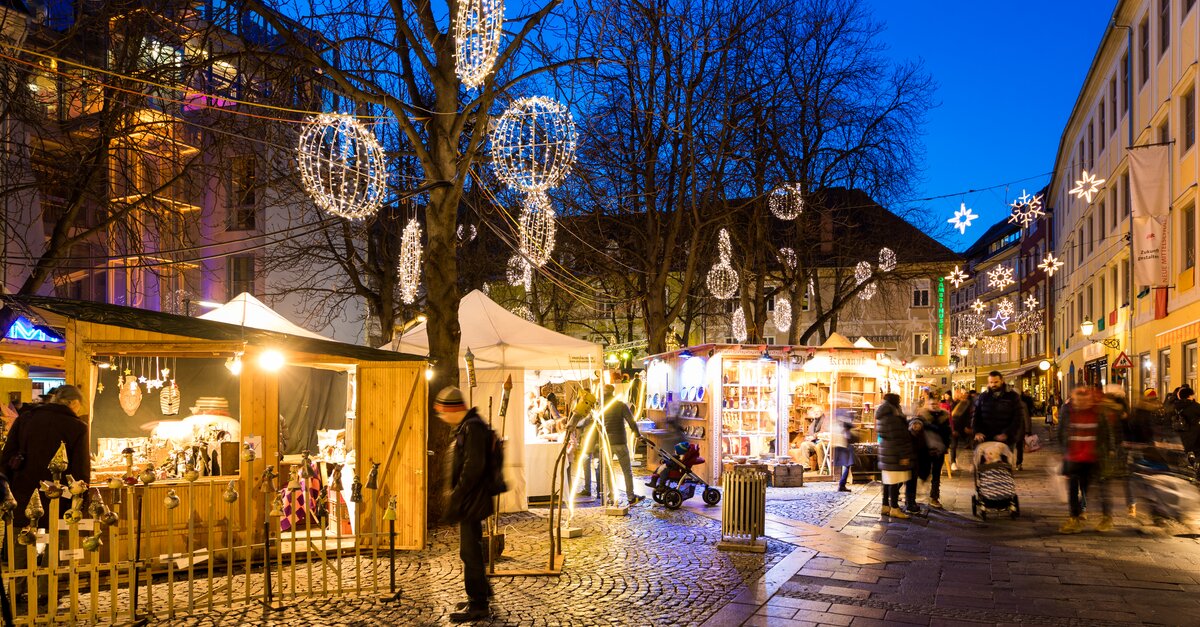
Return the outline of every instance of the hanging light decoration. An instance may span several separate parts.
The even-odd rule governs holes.
[[[781,220],[788,221],[796,219],[803,211],[804,203],[800,183],[785,183],[771,192],[768,201],[769,209],[774,216]]]
[[[1003,312],[997,311],[994,317],[986,319],[991,325],[990,331],[994,331],[998,330],[1007,331],[1007,324],[1010,318],[1009,316],[1004,314]]]
[[[986,318],[982,313],[971,313],[962,315],[959,319],[959,334],[965,337],[972,337],[981,335],[985,328]]]
[[[730,239],[726,229],[722,228],[719,233],[718,242],[719,261],[709,271],[706,282],[710,292],[717,298],[723,300],[732,298],[737,291],[738,283],[738,274],[729,264],[732,248]]]
[[[1044,215],[1042,208],[1042,198],[1041,194],[1036,194],[1031,196],[1024,190],[1022,190],[1022,195],[1010,204],[1011,212],[1008,222],[1014,224],[1019,224],[1023,227],[1028,227],[1031,222]]]
[[[1039,304],[1036,296],[1031,293],[1026,298],[1024,302],[1024,307],[1027,311],[1036,309]]]
[[[960,231],[960,234],[965,234],[965,231],[975,219],[980,217],[970,209],[966,208],[965,202],[960,204],[960,209],[955,211],[953,218],[947,220],[952,226]]]
[[[477,227],[473,224],[461,224],[457,226],[456,232],[457,238],[460,242],[469,243],[474,241],[477,236]]]
[[[748,336],[744,313],[741,307],[738,307],[732,315],[731,326],[731,336],[739,343],[745,342]]]
[[[512,313],[526,320],[531,322],[535,321],[533,314],[529,307],[523,303],[512,308]]]
[[[794,250],[790,247],[780,248],[777,256],[779,263],[789,270],[794,270],[797,265],[797,258]]]
[[[870,264],[865,261],[861,261],[856,265],[854,274],[856,282],[856,286],[864,282],[870,278],[872,272]]]
[[[1003,265],[999,265],[988,273],[989,281],[989,287],[997,289],[1003,289],[1015,282],[1013,278],[1013,270]]]
[[[532,267],[540,267],[549,261],[555,245],[556,232],[555,213],[546,194],[534,192],[526,196],[523,212],[519,220],[519,246],[520,252]]]
[[[997,312],[1009,317],[1015,312],[1015,305],[1011,299],[1003,298],[997,302]]]
[[[957,264],[951,274],[945,278],[957,289],[962,283],[970,277],[965,272],[961,271]]]
[[[1007,336],[990,336],[982,339],[982,352],[989,354],[998,355],[1007,353],[1008,349],[1008,340]]]
[[[892,272],[897,267],[897,257],[895,252],[889,248],[884,247],[879,251],[879,270],[882,272]]]
[[[347,219],[361,219],[374,214],[382,204],[386,181],[386,166],[382,148],[372,133],[351,116],[342,114],[323,114],[308,118],[300,135],[297,147],[298,167],[303,187],[323,211]]]
[[[1053,254],[1048,252],[1038,267],[1043,270],[1048,277],[1052,277],[1056,271],[1062,267],[1064,263],[1053,256]]]
[[[986,305],[979,299],[977,299],[969,306],[974,310],[976,314],[982,314],[986,307]]]
[[[420,263],[422,252],[422,230],[418,221],[412,217],[404,228],[402,235],[397,279],[399,284],[401,300],[406,304],[413,304],[416,300],[420,282]]]
[[[877,294],[877,284],[873,282],[863,287],[863,289],[858,293],[858,297],[860,300],[869,301]]]
[[[784,298],[777,298],[775,304],[773,315],[773,320],[775,328],[781,332],[787,332],[791,324],[792,309],[789,300]]]
[[[1040,312],[1032,309],[1022,313],[1018,318],[1016,324],[1016,331],[1023,334],[1031,334],[1036,333],[1042,329],[1044,324],[1044,319]]]
[[[506,272],[506,278],[509,284],[513,286],[521,285],[525,280],[525,276],[529,273],[528,264],[520,254],[516,254],[511,257],[508,262]]]
[[[461,0],[458,5],[458,11],[455,21],[455,38],[456,42],[455,67],[456,73],[465,86],[474,89],[480,87],[488,75],[492,72],[497,56],[502,35],[502,27],[504,16],[504,5],[502,0]]]
[[[574,162],[577,137],[576,127],[573,118],[565,105],[547,97],[528,97],[515,101],[498,120],[491,136],[496,174],[513,189],[529,192],[543,191],[560,183],[566,176]]]
[[[1091,203],[1095,195],[1099,193],[1101,186],[1107,181],[1104,179],[1098,179],[1094,174],[1090,174],[1085,170],[1083,170],[1081,180],[1077,180],[1074,188],[1068,192],[1078,198],[1086,198],[1087,203]]]

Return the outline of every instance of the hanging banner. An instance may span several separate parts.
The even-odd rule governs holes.
[[[1128,151],[1130,159],[1130,198],[1133,223],[1133,244],[1135,264],[1134,278],[1136,286],[1156,286],[1168,284],[1168,244],[1166,224],[1169,218],[1170,190],[1170,145],[1137,147]]]

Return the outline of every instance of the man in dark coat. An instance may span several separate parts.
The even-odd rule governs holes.
[[[1178,392],[1178,400],[1174,405],[1173,409],[1182,420],[1185,428],[1181,435],[1182,444],[1188,453],[1200,453],[1200,403],[1196,402],[1194,389],[1188,387],[1181,387]]]
[[[23,512],[42,481],[51,481],[52,475],[48,466],[61,444],[65,446],[68,464],[66,472],[76,479],[90,481],[91,464],[89,445],[89,428],[86,420],[88,412],[84,399],[79,389],[72,385],[59,386],[49,402],[34,406],[27,412],[22,412],[14,422],[0,457],[0,477],[7,481],[18,505],[14,514],[14,526],[19,528],[30,524]],[[48,512],[49,506],[47,498],[42,495],[43,509]]]
[[[457,623],[488,619],[491,615],[489,606],[492,590],[486,576],[483,543],[482,521],[493,513],[493,503],[485,484],[490,433],[487,426],[474,407],[467,409],[461,389],[448,385],[437,394],[433,409],[442,421],[455,428],[452,461],[447,479],[449,489],[445,517],[448,522],[458,522],[460,531],[460,557],[463,561],[464,579],[468,602],[450,615],[450,621]]]
[[[1007,386],[1000,371],[989,372],[987,389],[979,395],[976,401],[972,427],[975,433],[976,442],[989,441],[996,441],[1004,443],[1017,451],[1017,439],[1026,421],[1025,406],[1018,394]]]

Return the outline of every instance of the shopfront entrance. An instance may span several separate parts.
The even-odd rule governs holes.
[[[1083,373],[1084,383],[1090,387],[1102,387],[1110,383],[1109,376],[1108,358],[1105,356],[1085,363]]]

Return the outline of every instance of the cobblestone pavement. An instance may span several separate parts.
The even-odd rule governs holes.
[[[794,488],[768,488],[767,513],[792,520],[817,525],[824,524],[851,499],[851,493],[838,492],[836,482],[809,482],[804,487]]]

